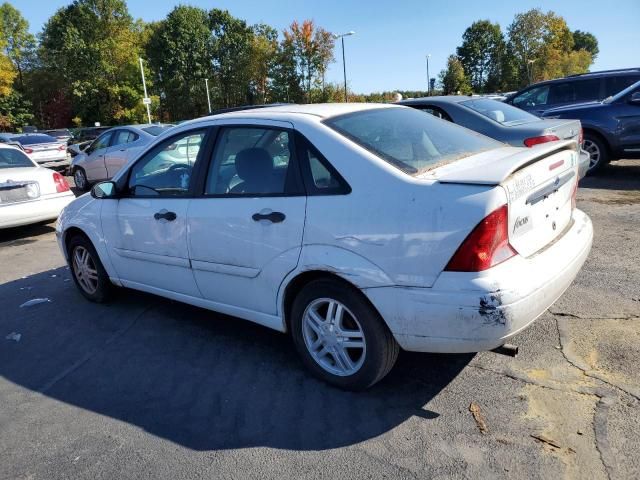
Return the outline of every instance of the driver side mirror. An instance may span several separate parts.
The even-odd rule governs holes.
[[[637,91],[632,94],[630,99],[629,102],[629,103],[636,104],[640,104],[640,91]]]
[[[98,199],[110,199],[117,198],[117,190],[115,182],[111,181],[104,181],[106,182],[101,182],[93,186],[91,190],[91,197]]]

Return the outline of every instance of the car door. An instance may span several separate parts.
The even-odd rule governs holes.
[[[105,239],[111,260],[123,285],[157,293],[167,292],[194,297],[200,297],[190,266],[187,239],[187,215],[190,199],[193,195],[194,177],[202,155],[201,148],[205,143],[209,130],[202,127],[181,132],[160,143],[136,161],[119,182],[127,182],[120,199],[105,202],[101,214],[102,223]],[[191,156],[176,154],[179,146],[186,142],[199,146],[191,150]]]
[[[640,88],[636,88],[634,92],[631,92],[610,107],[617,121],[619,136],[619,146],[622,151],[621,154],[627,158],[629,157],[636,158],[640,157]]]
[[[86,158],[82,165],[85,171],[87,178],[90,182],[94,182],[108,178],[107,175],[104,158],[112,138],[112,131],[107,131],[101,135],[85,150]]]
[[[128,129],[118,129],[113,133],[111,145],[105,155],[105,166],[107,173],[107,178],[112,178],[126,162],[128,158],[128,149],[130,148],[130,144],[136,141],[139,137],[139,135]]]
[[[300,255],[305,218],[306,201],[295,154],[292,124],[266,120],[256,124],[227,124],[220,126],[203,188],[203,196],[192,201],[189,208],[188,225],[191,262],[197,285],[205,298],[217,304],[220,310],[242,316],[242,311],[250,311],[273,315],[277,313],[277,295],[280,284],[286,275],[296,267]]]

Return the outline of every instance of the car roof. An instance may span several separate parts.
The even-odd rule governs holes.
[[[569,75],[569,76],[537,82],[524,87],[517,92],[518,93],[524,90],[532,87],[569,81],[570,82],[597,78],[624,76],[633,75],[640,76],[640,68],[631,68],[627,69],[611,70],[587,72],[580,74]]]
[[[403,100],[396,103],[402,105],[419,104],[432,102],[439,103],[450,103],[455,104],[470,100],[476,100],[480,99],[498,101],[494,99],[481,96],[459,95],[453,95],[449,96],[437,96],[414,98]]]

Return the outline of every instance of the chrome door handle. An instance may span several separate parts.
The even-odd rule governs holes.
[[[155,220],[159,220],[164,219],[168,221],[172,221],[176,220],[177,216],[175,212],[168,211],[163,209],[163,210],[159,211],[154,214],[154,218]]]

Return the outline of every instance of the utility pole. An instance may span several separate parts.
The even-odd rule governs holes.
[[[208,107],[208,111],[210,115],[212,113],[210,97],[209,89],[208,84],[208,78],[205,78],[205,82],[207,97]]]
[[[345,54],[344,39],[345,36],[350,36],[355,34],[355,31],[350,31],[343,34],[333,34],[334,39],[340,38],[342,47],[343,67],[344,89],[345,102],[348,102],[347,82]]]
[[[151,102],[149,97],[148,97],[144,72],[143,63],[143,59],[140,56],[139,59],[140,66],[143,85],[144,95],[143,102],[146,106],[147,113],[148,119],[148,123],[151,124],[150,105]]]
[[[427,68],[428,92],[428,96],[431,96],[431,81],[429,69],[429,60],[431,56],[431,54],[427,54],[426,56]]]

